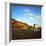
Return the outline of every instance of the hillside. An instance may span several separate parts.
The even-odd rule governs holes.
[[[27,24],[23,22],[18,21],[14,19],[11,20],[12,26],[14,28],[23,29],[27,29],[31,27],[33,26],[30,26]]]
[[[41,30],[37,31],[31,30],[33,29],[31,25],[30,27],[28,24],[18,21],[14,19],[11,20],[12,30],[12,40],[21,39],[36,39],[41,38]]]

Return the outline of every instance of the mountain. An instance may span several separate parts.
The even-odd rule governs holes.
[[[14,19],[11,19],[12,27],[12,28],[21,29],[27,29],[33,27],[31,26],[30,26],[27,24],[23,22],[18,21]]]
[[[10,21],[12,29],[12,40],[21,39],[32,39],[41,38],[41,30],[35,31],[34,32],[34,28],[31,26],[23,22],[18,21],[15,19],[11,19],[11,23]]]

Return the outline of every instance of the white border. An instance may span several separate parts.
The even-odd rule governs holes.
[[[6,23],[7,23],[7,32],[6,33],[7,33],[7,43],[9,43],[9,35],[11,35],[9,34],[9,24],[10,22],[9,21],[10,20],[10,17],[9,17],[10,15],[9,15],[10,12],[9,10],[10,10],[10,3],[30,4],[31,5],[32,3],[27,3],[27,2],[7,2],[7,17],[6,17],[7,22]],[[24,39],[24,40],[11,40],[11,42],[13,41],[13,42],[25,42],[25,41],[28,42],[28,41],[42,41],[43,40],[43,35],[41,39]],[[34,5],[42,5],[42,4],[36,4],[34,3]],[[41,23],[43,27],[43,23]],[[44,15],[41,13],[41,15]],[[41,20],[42,20],[42,17],[41,17]],[[42,34],[43,34],[43,31],[42,31]],[[42,10],[43,10],[43,7]],[[41,12],[42,12],[42,11]]]
[[[9,15],[9,3],[6,2],[5,5],[5,13],[6,11],[5,16],[6,19],[5,20],[6,25],[5,26],[6,30],[5,28],[5,42],[6,44],[9,43],[9,34],[10,36],[9,31],[9,18],[10,20]]]

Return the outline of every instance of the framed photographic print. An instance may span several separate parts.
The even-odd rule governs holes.
[[[41,6],[37,5],[33,5],[23,4],[18,4],[10,3],[10,23],[11,27],[10,27],[12,30],[11,29],[12,33],[12,40],[21,39],[40,39],[41,37]]]
[[[9,22],[9,35],[8,36],[9,36],[8,38],[9,38],[9,40],[26,40],[27,39],[28,40],[28,39],[31,39],[32,40],[32,39],[41,39],[42,38],[42,34],[41,33],[43,32],[41,30],[43,28],[41,27],[41,8],[42,8],[42,5],[33,5],[33,4],[9,3],[8,7],[9,6],[9,10],[7,10],[9,12],[6,14],[10,16],[7,16],[8,17],[7,19],[10,20],[8,21]],[[8,23],[7,23],[8,24]],[[8,25],[7,25],[8,26]],[[7,29],[8,29],[8,28]]]

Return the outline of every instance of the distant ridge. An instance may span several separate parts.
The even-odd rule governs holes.
[[[30,26],[27,24],[23,22],[18,21],[12,18],[11,20],[12,26],[12,27],[20,29],[28,29],[29,27],[33,27],[31,26]]]

